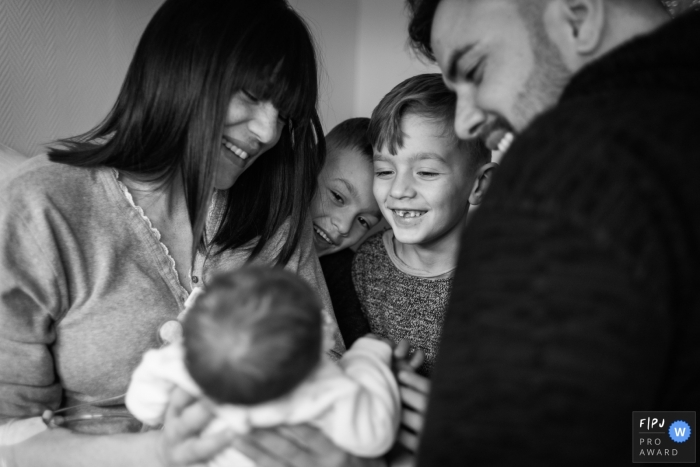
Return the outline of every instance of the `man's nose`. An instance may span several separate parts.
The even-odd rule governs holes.
[[[253,117],[249,124],[249,129],[256,137],[260,143],[265,144],[272,142],[276,139],[279,133],[279,112],[271,102],[260,102],[256,107]]]
[[[486,121],[486,114],[476,105],[474,88],[470,86],[457,92],[457,100],[454,126],[457,137],[463,140],[467,140],[476,138]]]

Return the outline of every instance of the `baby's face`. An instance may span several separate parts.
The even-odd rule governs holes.
[[[372,192],[373,172],[372,164],[356,149],[343,148],[330,151],[325,164],[318,179],[319,185],[311,205],[311,213],[314,226],[314,241],[318,257],[336,252],[349,247],[358,242],[382,217]]]
[[[419,116],[409,114],[403,118],[401,127],[404,134],[403,146],[393,156],[386,147],[374,154],[374,193],[383,214],[392,228],[396,239],[401,243],[428,246],[460,231],[456,228],[463,225],[469,206],[469,195],[476,175],[469,168],[469,159],[454,137],[445,136],[442,125]]]

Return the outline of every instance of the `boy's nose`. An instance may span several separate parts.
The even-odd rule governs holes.
[[[394,180],[391,187],[390,194],[393,197],[398,199],[402,198],[411,197],[415,195],[415,191],[412,185],[412,177],[407,173],[405,174],[399,174]]]

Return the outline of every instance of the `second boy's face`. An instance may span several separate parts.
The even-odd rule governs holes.
[[[461,150],[455,137],[446,134],[442,125],[419,116],[408,115],[403,118],[402,129],[404,136],[403,145],[394,156],[385,147],[374,155],[375,177],[373,191],[381,210],[391,227],[397,240],[405,244],[418,244],[426,246],[439,241],[454,231],[464,220],[469,207],[469,198],[474,176],[469,170],[468,156]]]
[[[325,164],[319,176],[319,184],[317,192],[312,201],[311,209],[314,231],[314,244],[319,257],[342,250],[356,244],[374,226],[379,222],[381,214],[372,194],[373,169],[371,163],[357,150],[348,148],[330,151]]]

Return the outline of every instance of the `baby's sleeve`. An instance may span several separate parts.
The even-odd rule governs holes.
[[[184,365],[184,350],[180,344],[172,344],[158,349],[150,350],[145,353],[143,359],[132,375],[131,381],[126,395],[125,402],[128,409],[137,419],[149,426],[155,426],[163,423],[166,410],[169,403],[171,393],[175,387],[180,387],[192,395],[199,395],[200,391],[189,375]]]
[[[365,457],[377,457],[387,452],[393,446],[400,420],[400,398],[398,386],[390,367],[393,350],[385,343],[371,338],[360,338],[343,356],[338,363],[344,373],[356,386],[355,391],[348,391],[345,396],[334,403],[333,416],[324,418],[316,423],[335,444],[352,454]]]

